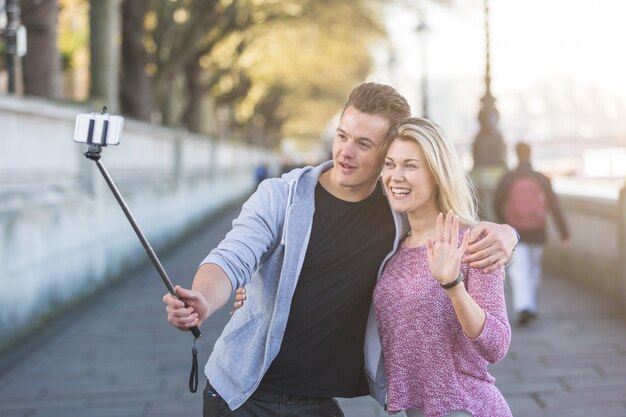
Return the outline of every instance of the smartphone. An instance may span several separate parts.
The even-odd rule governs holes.
[[[96,144],[103,146],[114,145],[118,145],[120,141],[124,120],[122,116],[98,113],[77,114],[74,135],[74,141],[79,143]]]

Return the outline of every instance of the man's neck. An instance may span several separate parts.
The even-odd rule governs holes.
[[[431,208],[425,208],[414,212],[408,213],[408,217],[410,228],[410,235],[405,244],[410,247],[416,247],[425,244],[425,239],[428,238],[435,239],[436,223],[438,214],[438,210],[434,207]]]
[[[338,184],[333,177],[333,172],[334,168],[331,168],[320,176],[319,181],[323,188],[336,198],[349,202],[359,202],[364,200],[373,192],[376,187],[377,179],[370,184],[364,184],[357,187],[348,187]]]

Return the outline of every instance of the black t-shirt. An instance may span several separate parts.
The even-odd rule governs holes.
[[[393,219],[389,205],[378,182],[373,193],[361,202],[347,202],[334,197],[318,183],[315,190],[315,209],[311,235],[303,266],[293,298],[288,321],[279,352],[260,384],[259,390],[276,393],[316,397],[354,397],[368,394],[368,387],[365,379],[363,346],[368,314],[378,270],[384,258],[392,248],[395,231]]]

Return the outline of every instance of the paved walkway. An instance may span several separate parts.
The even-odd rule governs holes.
[[[164,289],[155,271],[148,265],[50,325],[42,333],[0,358],[0,417],[138,417],[201,416],[201,395],[188,393],[187,385],[192,339],[190,335],[175,330],[167,324],[161,299]],[[514,328],[512,345],[506,360],[490,368],[516,417],[626,417],[626,324],[615,305],[577,286],[555,277],[548,277],[544,282],[540,319],[525,329]],[[166,269],[175,282],[188,286],[198,263],[209,249],[216,245],[223,236],[237,212],[231,210],[219,216],[203,232],[162,259]],[[213,342],[229,316],[225,309],[205,323],[200,345],[200,363],[205,362]],[[369,398],[340,400],[347,417],[382,416],[387,415]]]

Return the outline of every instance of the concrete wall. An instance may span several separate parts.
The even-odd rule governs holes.
[[[145,252],[94,163],[83,156],[86,146],[72,141],[76,113],[87,111],[82,108],[58,105],[36,100],[0,97],[0,349],[26,329],[41,323],[44,318],[77,299],[95,291],[107,281],[147,260]],[[114,180],[146,237],[157,252],[191,231],[217,210],[248,195],[254,186],[253,169],[258,162],[273,156],[242,145],[229,144],[201,136],[126,120],[121,145],[104,149],[101,160]]]
[[[624,218],[626,211],[626,192],[622,190],[622,197],[618,199],[590,197],[565,194],[559,196],[572,236],[572,247],[565,251],[559,244],[560,240],[553,222],[549,228],[549,242],[546,248],[544,264],[547,269],[586,285],[592,289],[620,302],[626,309],[626,275],[625,271],[626,255]]]
[[[572,245],[567,251],[560,244],[560,239],[552,218],[548,222],[548,241],[546,245],[543,263],[546,270],[585,285],[592,291],[599,292],[608,297],[621,303],[626,313],[626,186],[621,191],[620,197],[609,197],[609,193],[598,190],[589,190],[589,184],[579,184],[568,182],[567,186],[554,186],[571,233]],[[485,201],[482,218],[494,221],[492,202],[493,190],[501,173],[493,171],[472,172],[474,182],[477,186],[481,201]],[[606,197],[592,196],[606,194]]]

